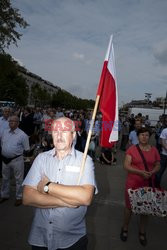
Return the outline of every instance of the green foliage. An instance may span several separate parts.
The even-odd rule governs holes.
[[[17,105],[18,104],[22,106],[26,105],[27,103],[28,93],[28,89],[24,78],[19,75],[18,74],[17,66],[15,62],[12,59],[10,55],[2,54],[0,54],[0,100],[9,101],[15,101]]]
[[[30,91],[26,83],[26,80],[20,75],[18,73],[20,67],[13,61],[11,56],[6,54],[0,54],[0,100],[9,101],[14,101],[21,106],[27,105],[28,97]],[[86,109],[94,107],[94,101],[92,100],[83,99],[79,98],[60,88],[58,89],[57,93],[52,95],[48,93],[47,89],[43,88],[37,83],[36,83],[31,86],[31,97],[32,103],[36,106],[42,107],[47,106],[58,107],[62,107],[68,109]]]
[[[21,40],[20,39],[22,35],[17,31],[16,30],[18,26],[21,28],[25,28],[29,25],[28,24],[21,16],[18,9],[12,7],[11,2],[10,0],[1,0],[0,3],[0,52],[3,53],[5,48],[9,48],[10,44],[14,43],[17,47],[17,40]]]
[[[33,84],[31,88],[31,96],[32,100],[35,105],[35,106],[42,107],[47,106],[45,105],[50,105],[51,103],[51,96],[47,91],[45,88],[41,88],[39,84],[37,83],[35,84]]]
[[[52,95],[52,103],[51,103],[53,107],[62,107],[68,109],[72,108],[73,109],[84,109],[93,108],[94,106],[94,101],[92,100],[82,99],[75,96],[74,96],[68,92],[61,89],[59,89],[57,93]]]

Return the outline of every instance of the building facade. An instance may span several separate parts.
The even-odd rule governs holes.
[[[23,67],[19,67],[19,75],[21,75],[26,81],[26,83],[28,87],[29,91],[28,102],[28,106],[35,106],[35,102],[34,98],[32,94],[32,87],[36,85],[39,85],[40,88],[46,91],[47,91],[47,93],[51,95],[56,94],[60,87],[58,87],[54,85],[50,82],[43,79],[39,76],[35,74],[30,72],[24,68]]]

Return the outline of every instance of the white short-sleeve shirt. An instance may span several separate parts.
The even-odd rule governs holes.
[[[160,138],[164,140],[165,140],[166,145],[167,143],[167,128],[166,128],[164,129],[163,129],[160,135]],[[165,150],[162,146],[162,153],[163,155],[167,155],[167,150]]]

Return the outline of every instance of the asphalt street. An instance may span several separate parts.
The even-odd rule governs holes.
[[[127,242],[121,242],[119,235],[123,220],[124,198],[124,186],[126,174],[123,169],[122,164],[124,157],[124,152],[118,151],[117,154],[117,164],[113,166],[102,165],[96,161],[95,165],[95,169],[97,184],[99,192],[94,198],[92,204],[88,209],[86,220],[87,220],[87,227],[89,242],[88,250],[138,250],[142,249],[151,250],[167,250],[167,219],[154,217],[149,218],[148,228],[147,232],[148,244],[146,247],[141,246],[138,239],[138,231],[139,217],[133,214],[129,229],[129,236]],[[11,194],[12,192],[11,199],[0,205],[0,250],[29,250],[31,249],[27,242],[27,239],[33,215],[33,208],[24,206],[16,207],[14,205],[14,194],[15,188],[14,181],[11,179]]]

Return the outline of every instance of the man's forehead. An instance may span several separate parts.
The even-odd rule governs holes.
[[[74,127],[74,124],[72,120],[68,119],[63,119],[59,120],[56,120],[52,123],[54,124],[52,125],[54,130],[59,131],[73,131]]]

